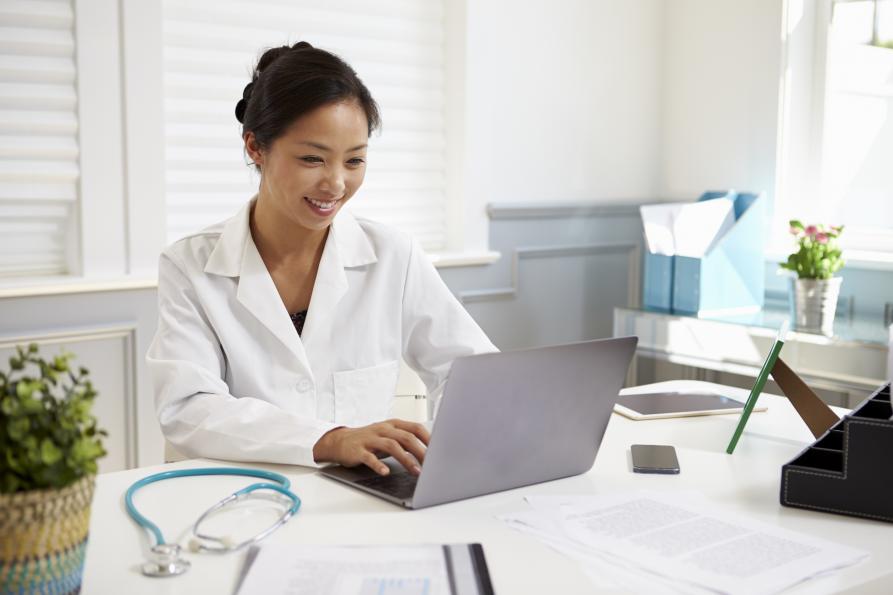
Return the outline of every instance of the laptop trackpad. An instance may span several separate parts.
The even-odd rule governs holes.
[[[323,469],[325,474],[347,481],[355,482],[356,481],[378,477],[380,475],[365,465],[360,465],[350,468],[337,465],[333,465]],[[405,468],[394,458],[389,456],[380,460],[389,467],[391,475],[399,473],[406,473]]]

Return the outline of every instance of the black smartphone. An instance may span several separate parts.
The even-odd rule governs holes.
[[[633,472],[644,473],[675,474],[680,473],[680,469],[674,446],[666,445],[631,445]]]

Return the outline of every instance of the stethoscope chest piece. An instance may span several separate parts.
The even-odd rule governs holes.
[[[180,557],[181,547],[176,544],[166,543],[153,546],[151,550],[152,561],[146,563],[141,566],[142,573],[147,576],[154,577],[165,577],[176,576],[185,573],[191,566],[190,562]]]

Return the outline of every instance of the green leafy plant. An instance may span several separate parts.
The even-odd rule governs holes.
[[[108,433],[97,428],[95,417],[90,413],[97,394],[88,378],[89,371],[82,367],[75,371],[69,367],[73,354],[63,353],[47,361],[38,355],[38,345],[32,344],[26,349],[18,345],[16,355],[9,359],[10,370],[0,374],[0,493],[11,493],[37,489],[65,487],[83,476],[97,472],[97,460],[106,454],[101,440]]]
[[[798,250],[790,255],[786,262],[780,264],[781,268],[793,271],[802,279],[829,279],[844,266],[845,262],[842,257],[842,252],[838,244],[838,239],[843,230],[843,226],[827,226],[820,224],[804,226],[799,220],[791,220],[789,232],[796,238],[798,245]]]

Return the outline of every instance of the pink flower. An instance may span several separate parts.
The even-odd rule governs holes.
[[[828,241],[828,235],[825,233],[821,232],[817,234],[816,235],[816,241],[820,244],[826,244]]]
[[[814,225],[810,225],[805,228],[805,233],[809,236],[814,236],[817,232],[818,231],[816,226]]]

